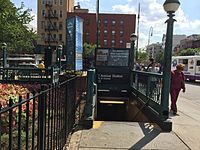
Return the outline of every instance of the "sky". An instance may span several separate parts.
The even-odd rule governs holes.
[[[100,5],[99,7],[100,13],[134,14],[138,15],[138,6],[140,2],[140,8],[139,31],[139,47],[142,48],[148,45],[148,41],[150,38],[150,44],[153,43],[161,42],[163,34],[167,34],[166,33],[167,24],[165,22],[168,18],[166,13],[163,8],[163,4],[166,0],[99,0]],[[185,34],[187,36],[194,34],[200,34],[200,4],[199,0],[179,0],[181,4],[175,15],[176,22],[174,24],[174,35],[180,34],[181,35]],[[35,17],[35,20],[31,24],[35,29],[37,25],[37,20],[36,16],[37,12],[37,0],[11,0],[17,7],[23,1],[26,7],[32,9],[32,13]],[[79,1],[81,8],[88,8],[90,13],[95,13],[96,9],[96,0],[75,0],[75,6]],[[152,36],[148,36],[150,32],[152,32]],[[137,33],[137,27],[135,32]],[[137,26],[137,20],[136,23]],[[152,30],[153,27],[153,31]]]

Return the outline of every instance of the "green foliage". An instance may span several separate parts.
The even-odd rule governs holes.
[[[34,48],[33,42],[37,39],[37,37],[36,33],[29,29],[27,26],[33,19],[33,15],[32,17],[30,13],[32,11],[29,9],[24,9],[24,4],[22,3],[20,8],[16,8],[13,3],[12,3],[8,0],[0,0],[0,43],[4,43],[3,42],[7,43],[8,49],[9,52],[13,52],[13,51],[17,53],[23,52],[33,52],[33,48]]]
[[[92,44],[84,43],[84,48],[83,57],[86,58],[94,58],[96,45],[94,44]]]
[[[84,43],[83,58],[83,64],[84,68],[90,68],[92,65],[94,61],[95,57],[95,50],[96,46],[97,45],[93,44]]]
[[[187,49],[181,49],[179,53],[178,54],[178,55],[183,56],[187,56],[194,55],[200,52],[200,48],[194,48],[196,49],[189,48]]]
[[[139,51],[138,53],[138,57],[141,62],[148,60],[148,53],[145,51]]]
[[[155,57],[156,57],[155,60],[156,62],[161,63],[162,63],[162,62],[164,59],[164,53],[165,52],[161,51],[158,53],[157,54]]]

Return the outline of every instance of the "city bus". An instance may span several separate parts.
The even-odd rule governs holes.
[[[192,81],[199,80],[200,80],[200,56],[197,55],[193,56],[173,56],[172,59],[172,67],[170,68],[175,69],[176,65],[179,63],[181,63],[185,65],[184,71],[183,72],[185,76],[186,80]]]

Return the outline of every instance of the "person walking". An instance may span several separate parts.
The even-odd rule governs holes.
[[[42,60],[40,60],[38,66],[38,68],[43,69],[45,68],[44,61]]]
[[[40,60],[38,66],[39,69],[42,69],[38,71],[40,71],[40,76],[42,77],[45,73],[45,69],[44,71],[45,67],[44,62],[43,60]]]
[[[184,64],[178,64],[176,67],[176,69],[171,71],[171,83],[170,87],[171,103],[171,110],[174,115],[178,114],[177,113],[177,103],[176,105],[178,97],[181,90],[181,88],[184,93],[186,89],[185,86],[185,80],[184,75],[182,71],[184,70]]]
[[[151,70],[152,67],[155,63],[154,58],[150,58],[150,60],[149,58],[150,64],[147,66],[146,71],[149,71],[149,68],[151,72],[152,68]]]

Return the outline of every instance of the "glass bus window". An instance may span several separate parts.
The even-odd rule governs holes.
[[[200,60],[197,60],[196,66],[200,66]]]
[[[185,71],[189,70],[188,69],[188,59],[179,59],[179,63],[181,63],[185,65],[184,70]]]
[[[193,69],[193,66],[190,66],[189,69]]]

